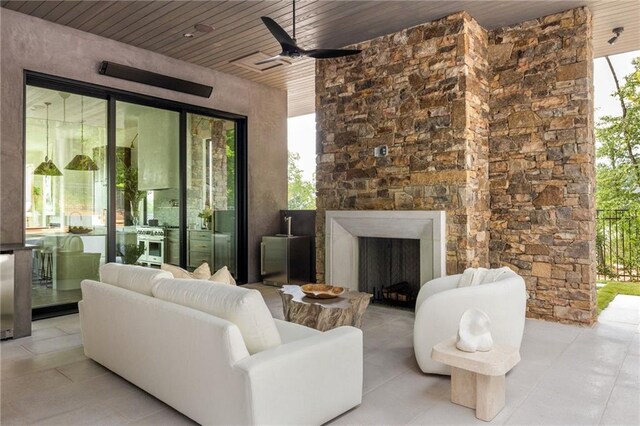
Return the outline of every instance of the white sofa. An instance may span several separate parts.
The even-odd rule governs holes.
[[[201,424],[245,425],[250,424],[322,424],[361,403],[363,366],[362,331],[352,327],[343,327],[323,332],[272,318],[260,294],[255,290],[198,280],[174,280],[168,272],[127,265],[107,264],[101,268],[101,282],[86,280],[82,282],[83,299],[79,304],[82,338],[86,355]],[[209,312],[220,312],[219,317]]]
[[[462,314],[469,308],[476,307],[487,313],[491,321],[490,328],[494,343],[508,345],[519,348],[521,344],[524,328],[527,295],[523,278],[509,269],[500,275],[498,279],[458,288],[463,274],[447,276],[427,282],[421,288],[416,301],[414,331],[414,348],[416,359],[422,372],[450,375],[450,367],[431,359],[432,346],[456,335]]]

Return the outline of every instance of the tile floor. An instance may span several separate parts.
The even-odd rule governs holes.
[[[507,407],[490,423],[512,425],[565,425],[574,424],[639,425],[640,419],[640,297],[618,296],[601,316],[598,324],[590,329],[527,319],[521,352],[522,360],[507,376]],[[1,343],[1,425],[41,424],[52,425],[95,424],[115,425],[124,424],[172,425],[193,424],[189,419],[84,356],[80,341],[78,315],[35,321],[32,337]],[[461,424],[485,424],[474,417],[473,411],[449,402],[450,381],[448,377],[421,374],[413,357],[412,338],[413,313],[374,304],[368,308],[363,326],[364,336],[364,395],[362,405],[333,420],[332,424]],[[263,294],[274,316],[282,318],[281,302],[275,288],[255,285]]]

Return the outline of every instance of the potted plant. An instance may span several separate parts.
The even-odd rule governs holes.
[[[141,255],[144,254],[145,250],[144,242],[140,242],[139,244],[131,243],[122,245],[118,250],[118,254],[122,257],[123,263],[128,264],[136,264]]]
[[[212,209],[208,206],[206,206],[198,215],[198,217],[203,219],[205,226],[208,230],[212,230],[213,228],[213,213]]]
[[[138,220],[139,206],[140,202],[145,198],[147,192],[138,190],[138,168],[131,165],[130,152],[130,148],[120,147],[117,152],[117,170],[116,185],[118,189],[122,190],[125,204],[130,208],[130,217],[125,217],[125,225],[137,225]]]

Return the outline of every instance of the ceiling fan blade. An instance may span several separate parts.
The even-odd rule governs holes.
[[[297,47],[295,42],[283,28],[272,19],[268,17],[261,17],[262,21],[274,37],[281,45],[286,46],[293,47]]]
[[[361,52],[361,50],[347,49],[313,49],[304,52],[304,55],[310,57],[318,59],[327,59],[348,56],[357,54]]]
[[[282,56],[280,55],[276,55],[276,56],[259,61],[254,64],[257,65],[261,65],[275,61],[279,59],[281,59]]]

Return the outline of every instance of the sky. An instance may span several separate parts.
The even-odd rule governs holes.
[[[288,119],[288,145],[289,151],[300,153],[298,165],[303,172],[304,180],[311,180],[315,171],[315,150],[316,146],[315,139],[315,114],[310,114]],[[621,115],[619,100],[611,95],[615,90],[615,84],[610,70],[604,58],[594,59],[594,89],[595,123],[597,124],[601,116],[608,115]],[[633,58],[640,56],[640,50],[612,56],[611,60],[621,85],[624,83],[624,77],[632,72],[633,66],[631,62]]]
[[[621,109],[618,98],[610,95],[615,91],[615,82],[605,58],[598,58],[594,60],[594,92],[595,120],[596,126],[600,117],[607,115],[621,115]],[[617,75],[620,84],[624,85],[624,77],[630,74],[633,70],[632,59],[640,56],[640,50],[634,51],[612,56],[610,58]]]

